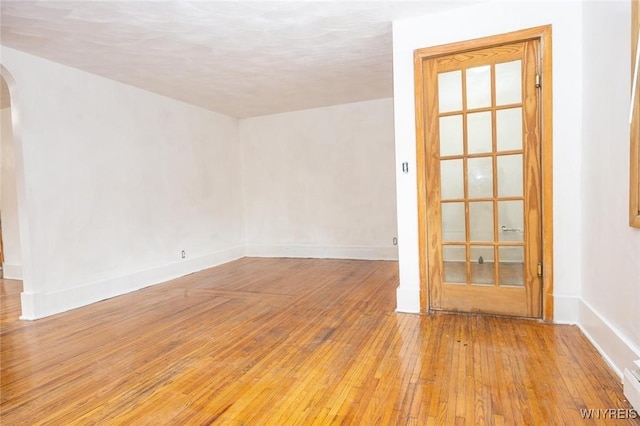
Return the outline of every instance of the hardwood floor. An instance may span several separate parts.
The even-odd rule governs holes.
[[[631,409],[622,394],[620,382],[576,327],[488,316],[441,314],[425,316],[394,313],[397,272],[396,262],[246,258],[173,281],[34,322],[18,321],[20,282],[4,280],[1,289],[1,421],[3,425],[166,424],[264,424],[287,425],[326,424],[583,424],[580,409]],[[622,420],[615,424],[640,424],[639,420]],[[588,420],[592,424],[606,424],[604,420]]]

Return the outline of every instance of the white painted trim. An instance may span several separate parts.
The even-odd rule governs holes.
[[[400,286],[396,290],[396,295],[397,301],[396,312],[405,313],[420,313],[420,288],[408,288]]]
[[[634,360],[640,358],[640,349],[616,327],[600,314],[590,305],[585,301],[580,298],[579,309],[578,326],[616,373],[622,379],[624,370],[634,366]]]
[[[557,324],[577,324],[578,322],[579,303],[580,299],[576,296],[564,295],[554,295],[554,317],[553,322]]]
[[[23,272],[22,265],[12,264],[6,264],[6,263],[2,265],[3,273],[3,279],[22,280],[23,278]]]
[[[319,246],[287,245],[271,245],[249,244],[245,247],[245,255],[248,257],[271,257],[276,258],[280,257],[291,258],[320,258],[343,259],[370,260],[398,260],[397,247],[393,246],[389,247],[346,246]]]
[[[33,320],[52,315],[141,289],[150,286],[168,281],[185,275],[235,260],[244,257],[244,251],[242,245],[212,253],[207,255],[172,263],[156,268],[139,272],[124,276],[94,282],[78,287],[63,290],[52,293],[33,293],[25,292],[21,293],[22,305],[22,320]]]
[[[640,412],[640,381],[627,369],[625,369],[624,374],[623,380],[624,390],[624,394],[627,399],[634,408],[635,410]]]

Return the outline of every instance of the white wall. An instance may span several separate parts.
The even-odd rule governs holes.
[[[254,256],[329,257],[342,258],[397,259],[397,251],[392,241],[396,234],[393,109],[393,99],[376,100],[251,118],[240,121],[240,138],[242,147],[246,254]]]
[[[582,203],[580,195],[581,178],[582,80],[581,60],[582,54],[582,2],[492,2],[407,20],[393,22],[395,128],[398,225],[400,272],[397,307],[398,311],[419,312],[419,273],[418,250],[415,128],[413,70],[413,53],[415,49],[483,37],[548,24],[553,26],[553,58],[554,214],[554,271],[555,319],[559,321],[573,321],[577,319],[578,299],[581,277],[581,216]],[[398,165],[407,160],[410,165],[410,174],[403,174]]]
[[[630,13],[630,2],[586,2],[583,7],[583,87],[584,105],[582,161],[582,207],[580,211],[582,225],[582,292],[579,322],[584,330],[605,353],[618,371],[632,366],[631,361],[640,358],[640,230],[628,227],[629,177],[629,107],[631,54]]]
[[[144,287],[239,257],[247,255],[391,259],[398,258],[392,241],[396,234],[394,163],[393,100],[384,99],[254,118],[241,121],[211,112],[20,52],[2,46],[2,61],[19,91],[14,109],[19,117],[19,176],[23,177],[21,220],[25,255],[24,268],[23,319],[38,318]],[[181,251],[186,250],[187,259],[181,259]]]
[[[0,143],[1,159],[0,208],[2,223],[2,234],[4,258],[3,267],[3,277],[9,279],[22,279],[22,263],[17,202],[14,151],[10,108],[2,108],[0,112],[0,120],[1,136]]]
[[[242,203],[240,185],[240,158],[237,120],[7,48],[1,47],[2,63],[15,80],[19,95],[13,106],[18,111],[24,171],[24,206],[27,216],[29,235],[23,258],[24,275],[23,318],[37,318],[163,281],[242,256]],[[181,250],[186,250],[187,259],[181,259]]]

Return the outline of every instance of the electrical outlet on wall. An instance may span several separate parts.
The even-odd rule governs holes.
[[[186,254],[185,250],[182,250],[181,253],[181,258],[184,259],[186,258]]]
[[[396,238],[398,237],[394,237],[392,241],[394,246],[397,246],[398,239]]]

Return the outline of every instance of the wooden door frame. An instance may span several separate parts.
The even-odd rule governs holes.
[[[423,78],[424,62],[437,57],[531,40],[540,40],[542,86],[540,100],[541,112],[541,164],[542,210],[541,214],[542,226],[542,261],[544,266],[542,273],[542,319],[546,321],[553,320],[554,301],[553,296],[553,253],[552,180],[553,176],[552,169],[552,60],[551,25],[547,25],[493,36],[414,50],[414,74],[416,129],[416,161],[418,197],[419,270],[420,274],[420,312],[428,312],[430,308],[428,278],[428,266],[426,244],[429,237],[429,230],[427,226],[427,209],[426,148],[426,132],[430,123],[426,123],[424,99],[425,89]]]

